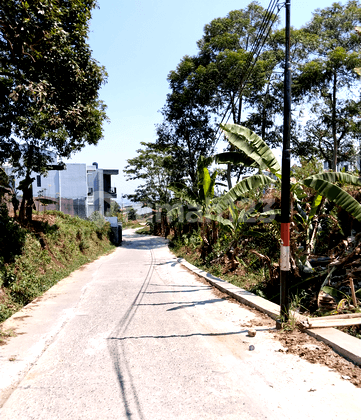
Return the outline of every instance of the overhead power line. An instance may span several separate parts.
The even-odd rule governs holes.
[[[271,0],[271,1],[262,20],[261,24],[257,33],[256,38],[252,46],[245,65],[246,70],[240,84],[240,90],[239,88],[238,98],[235,104],[237,106],[240,100],[243,91],[246,84],[247,84],[264,45],[278,16],[280,11],[284,5],[284,3],[282,3],[278,0]],[[223,123],[226,118],[226,124],[231,116],[231,111],[232,101],[230,101],[222,117],[221,124]],[[220,131],[220,127],[218,127],[216,135],[219,133],[217,140],[218,143],[221,134]],[[277,10],[276,14],[275,12],[276,8]]]

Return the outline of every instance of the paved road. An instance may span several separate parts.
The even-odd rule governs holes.
[[[89,420],[142,419],[147,420],[198,419],[312,419],[323,418],[348,420],[360,417],[361,391],[324,366],[313,365],[295,356],[279,352],[280,344],[272,338],[270,322],[257,327],[257,335],[253,338],[247,336],[247,330],[243,325],[258,316],[241,306],[218,297],[207,284],[202,283],[180,265],[168,249],[163,238],[144,237],[125,230],[123,245],[110,255],[103,257],[67,278],[44,297],[7,324],[15,323],[20,334],[0,349],[0,395],[4,404],[0,411],[0,420]],[[256,346],[254,351],[249,350],[250,345]]]

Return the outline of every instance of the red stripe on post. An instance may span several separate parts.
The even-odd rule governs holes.
[[[283,246],[290,246],[290,223],[281,223],[281,241]]]

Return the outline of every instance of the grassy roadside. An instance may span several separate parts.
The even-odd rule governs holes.
[[[109,239],[109,223],[101,226],[93,222],[70,216],[60,212],[51,211],[38,214],[34,214],[34,221],[26,227],[17,226],[16,231],[20,242],[13,247],[17,252],[12,252],[5,258],[0,258],[0,322],[2,322],[14,313],[37,297],[41,295],[59,281],[83,265],[90,262],[114,249]]]
[[[255,270],[251,273],[244,269],[239,270],[235,273],[229,272],[224,273],[224,266],[221,264],[204,264],[200,258],[200,254],[196,248],[191,246],[180,245],[171,241],[170,244],[170,250],[178,257],[183,258],[190,263],[199,268],[236,286],[258,294],[262,296],[261,288],[265,280],[264,270],[262,269]]]
[[[142,222],[138,220],[136,220],[132,221],[122,222],[122,226],[123,230],[128,229],[134,229],[144,227],[144,221],[142,224]]]
[[[263,291],[267,290],[267,281],[264,269],[254,270],[240,270],[236,273],[224,272],[225,267],[221,264],[204,264],[201,259],[196,247],[183,245],[171,240],[169,246],[170,250],[178,257],[183,258],[194,266],[236,286],[256,294],[279,305],[278,295],[276,299],[270,299]],[[311,315],[302,304],[302,296],[294,295],[290,294],[291,300],[290,305],[292,309],[302,313],[304,309],[306,315]],[[355,337],[361,339],[361,325],[355,325],[350,327],[338,327],[336,328],[347,334]],[[291,326],[291,330],[297,327],[295,323],[292,327],[292,320],[288,327]],[[323,315],[331,315],[334,313],[326,313]],[[314,315],[322,316],[322,312]]]

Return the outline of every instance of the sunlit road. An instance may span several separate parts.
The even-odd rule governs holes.
[[[73,277],[72,285],[76,284],[77,275],[81,276],[82,290],[63,288],[61,294],[53,297],[51,303],[55,309],[57,300],[67,295],[71,303],[59,313],[59,318],[66,311],[66,319],[25,376],[14,389],[0,411],[0,420],[73,420],[142,419],[146,420],[199,419],[356,419],[361,413],[361,391],[324,366],[313,365],[295,356],[279,352],[280,344],[272,338],[270,331],[273,325],[258,326],[256,338],[248,337],[245,324],[256,316],[243,307],[217,296],[208,285],[200,282],[196,277],[181,266],[169,251],[164,239],[138,235],[125,230],[123,245],[114,252],[87,266]],[[1,376],[18,360],[9,361],[0,356]],[[255,351],[248,350],[251,344],[255,346]],[[56,315],[49,305],[49,314]],[[32,313],[35,322],[37,308]],[[43,314],[39,322],[46,321]]]

